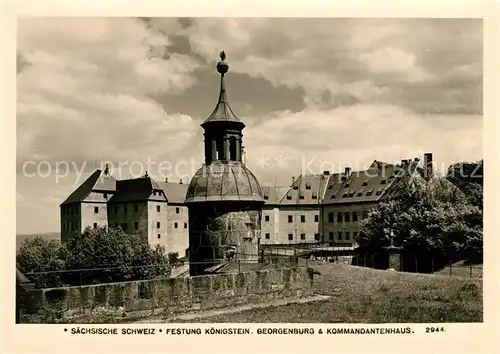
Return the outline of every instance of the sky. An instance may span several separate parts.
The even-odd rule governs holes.
[[[443,172],[453,162],[482,159],[483,96],[482,92],[483,56],[482,22],[478,19],[319,19],[149,18],[20,18],[18,22],[17,49],[17,234],[59,231],[59,204],[96,169],[108,162],[112,174],[119,179],[143,176],[146,172],[155,179],[187,183],[201,165],[203,156],[203,132],[200,125],[211,113],[217,102],[220,78],[215,68],[221,49],[226,52],[229,71],[225,78],[229,102],[236,115],[246,124],[243,140],[246,152],[246,164],[263,185],[290,185],[293,176],[329,170],[335,172],[350,166],[353,171],[365,169],[373,160],[396,162],[404,158],[423,158],[424,153],[433,152],[436,170]]]

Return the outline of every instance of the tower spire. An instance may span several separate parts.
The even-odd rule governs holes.
[[[225,61],[226,57],[226,53],[222,51],[218,54],[221,60],[217,63],[216,67],[217,71],[221,76],[220,81],[220,89],[218,101],[216,106],[211,115],[203,122],[202,126],[209,122],[218,121],[228,121],[237,122],[244,127],[243,122],[235,115],[230,106],[228,102],[227,95],[226,87],[224,78],[228,71],[229,67],[228,63]]]

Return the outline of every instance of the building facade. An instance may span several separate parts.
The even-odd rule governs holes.
[[[117,180],[109,174],[107,167],[104,171],[97,170],[74,191],[60,206],[61,241],[65,242],[76,233],[80,233],[87,227],[93,228],[106,227],[121,228],[124,232],[135,234],[153,247],[159,245],[165,247],[165,252],[177,252],[181,257],[185,256],[188,245],[188,222],[187,209],[184,203],[184,197],[188,186],[180,183],[157,182],[147,176],[135,179]]]

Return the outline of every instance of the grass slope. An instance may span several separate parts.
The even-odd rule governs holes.
[[[322,275],[315,275],[315,293],[333,296],[329,300],[299,304],[291,304],[272,308],[256,309],[193,320],[183,322],[229,322],[236,323],[251,322],[274,323],[426,323],[453,322],[479,322],[483,321],[482,288],[482,280],[456,277],[384,271],[367,268],[333,264],[326,264],[312,267]]]

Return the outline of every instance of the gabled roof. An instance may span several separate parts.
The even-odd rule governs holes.
[[[109,201],[111,203],[118,203],[138,201],[145,201],[151,199],[151,194],[155,191],[163,191],[159,184],[150,177],[143,177],[139,178],[117,181],[116,191]],[[163,192],[163,200],[167,200]]]
[[[167,182],[158,182],[158,184],[165,194],[169,203],[184,204],[185,199],[188,186],[187,184]]]
[[[279,204],[281,200],[286,194],[290,188],[291,187],[275,186],[264,186],[262,187],[263,197],[266,205],[274,205]]]
[[[354,203],[377,202],[386,197],[392,186],[399,178],[403,172],[409,171],[415,168],[417,162],[413,161],[409,161],[408,165],[397,165],[381,162],[375,160],[368,169],[360,171],[352,172],[347,176],[342,173],[338,173],[334,174],[330,177],[323,201],[323,204],[335,204]]]
[[[61,205],[84,201],[91,192],[96,190],[113,192],[116,190],[116,186],[117,180],[106,172],[104,172],[98,169],[83,182]]]
[[[320,204],[326,186],[328,182],[328,175],[322,174],[316,174],[314,175],[302,175],[295,179],[291,187],[283,197],[280,202],[281,205],[303,205]]]

